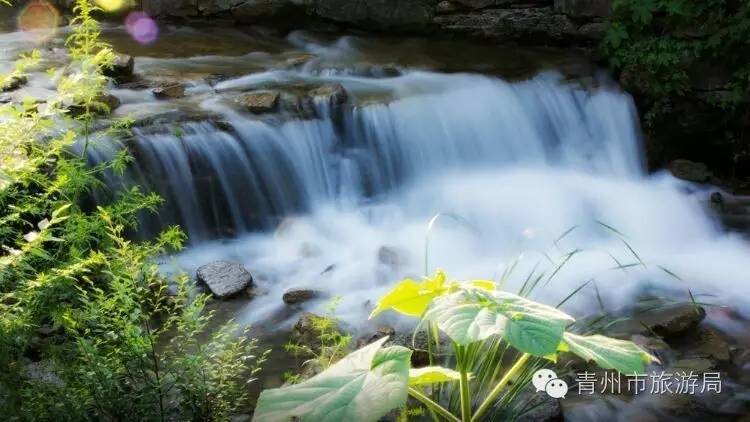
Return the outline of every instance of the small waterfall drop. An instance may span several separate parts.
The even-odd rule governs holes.
[[[555,282],[534,294],[546,302],[558,301],[585,282],[594,281],[597,287],[583,290],[569,306],[587,306],[600,294],[607,307],[621,306],[648,288],[701,292],[718,290],[744,304],[741,275],[750,249],[739,238],[724,233],[685,189],[696,189],[665,174],[645,174],[638,119],[630,97],[605,83],[588,90],[553,73],[543,73],[526,81],[510,83],[489,76],[408,71],[394,78],[307,67],[299,71],[274,70],[226,80],[212,87],[193,87],[194,92],[209,92],[201,106],[218,119],[137,130],[129,144],[137,163],[127,178],[150,187],[167,200],[158,221],[147,224],[152,229],[178,223],[188,232],[192,246],[175,260],[180,269],[192,272],[200,265],[219,259],[243,262],[269,298],[250,301],[237,317],[244,323],[273,319],[284,306],[280,296],[289,288],[316,288],[329,297],[345,295],[338,314],[353,324],[361,324],[370,306],[394,281],[405,276],[417,277],[440,266],[456,277],[500,278],[515,259],[517,275],[506,282],[514,290],[541,264],[551,273],[558,259],[576,250],[577,254],[555,277]],[[228,104],[221,95],[279,86],[342,85],[350,97],[345,107],[315,98],[308,116],[289,115],[283,108],[278,114],[254,116]],[[434,229],[426,236],[427,222],[442,214]],[[683,277],[683,284],[676,283],[662,267]]]

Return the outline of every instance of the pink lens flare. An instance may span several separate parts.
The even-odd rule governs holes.
[[[158,37],[159,33],[159,29],[155,21],[148,15],[142,12],[131,12],[126,19],[126,30],[134,40],[141,44],[148,44],[154,42]]]

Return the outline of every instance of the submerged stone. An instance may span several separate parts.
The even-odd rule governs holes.
[[[320,292],[314,290],[308,289],[294,289],[286,292],[283,296],[283,300],[286,304],[290,305],[302,303],[312,300],[320,296]]]
[[[155,88],[152,92],[155,96],[160,99],[179,98],[184,97],[185,93],[185,89],[184,85],[177,83],[171,84]]]

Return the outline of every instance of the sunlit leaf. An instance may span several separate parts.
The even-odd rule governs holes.
[[[495,335],[501,336],[511,345],[521,351],[537,356],[546,357],[556,352],[559,345],[566,325],[574,321],[572,317],[559,310],[504,291],[488,291],[476,289],[464,289],[446,296],[436,298],[424,318],[436,322],[439,328],[443,331],[456,343],[464,345],[483,340]]]
[[[299,420],[304,422],[333,421],[376,421],[393,409],[406,404],[411,350],[398,346],[380,349],[388,338],[384,338],[352,353],[320,374],[302,383],[282,388],[266,390],[261,394],[253,417],[254,421],[278,421]]]
[[[416,317],[421,317],[432,300],[437,297],[450,293],[460,288],[462,284],[456,281],[447,281],[447,276],[442,270],[438,270],[433,278],[428,278],[421,282],[417,282],[411,279],[402,280],[393,289],[380,299],[376,307],[371,313],[370,319],[387,310],[393,310],[406,315]],[[494,282],[486,280],[473,280],[465,283],[466,284],[483,290],[493,290],[497,287]]]
[[[456,371],[447,368],[436,366],[414,369],[410,369],[409,374],[409,385],[413,386],[458,381],[460,380],[460,373]]]

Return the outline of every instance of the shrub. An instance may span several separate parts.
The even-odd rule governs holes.
[[[180,249],[185,237],[178,228],[169,228],[153,241],[139,243],[127,239],[126,231],[136,229],[140,212],[155,212],[161,204],[161,198],[135,188],[114,194],[113,201],[93,207],[91,197],[106,172],[123,172],[132,158],[123,149],[111,161],[91,168],[85,161],[87,147],[94,142],[106,142],[128,130],[127,122],[114,124],[108,131],[90,132],[96,114],[108,111],[99,99],[108,85],[102,71],[112,65],[114,54],[109,46],[99,40],[99,25],[90,15],[97,10],[86,0],[77,0],[68,43],[72,61],[64,68],[49,71],[58,83],[58,95],[40,104],[31,99],[19,104],[8,103],[0,108],[2,124],[0,131],[0,413],[7,420],[223,420],[245,404],[245,383],[252,381],[266,355],[254,355],[258,345],[236,326],[210,327],[211,313],[204,312],[208,297],[192,295],[185,275],[169,279],[160,274],[156,258],[167,252]],[[35,52],[22,56],[11,77],[22,77],[41,55]],[[177,288],[170,296],[169,287]]]

